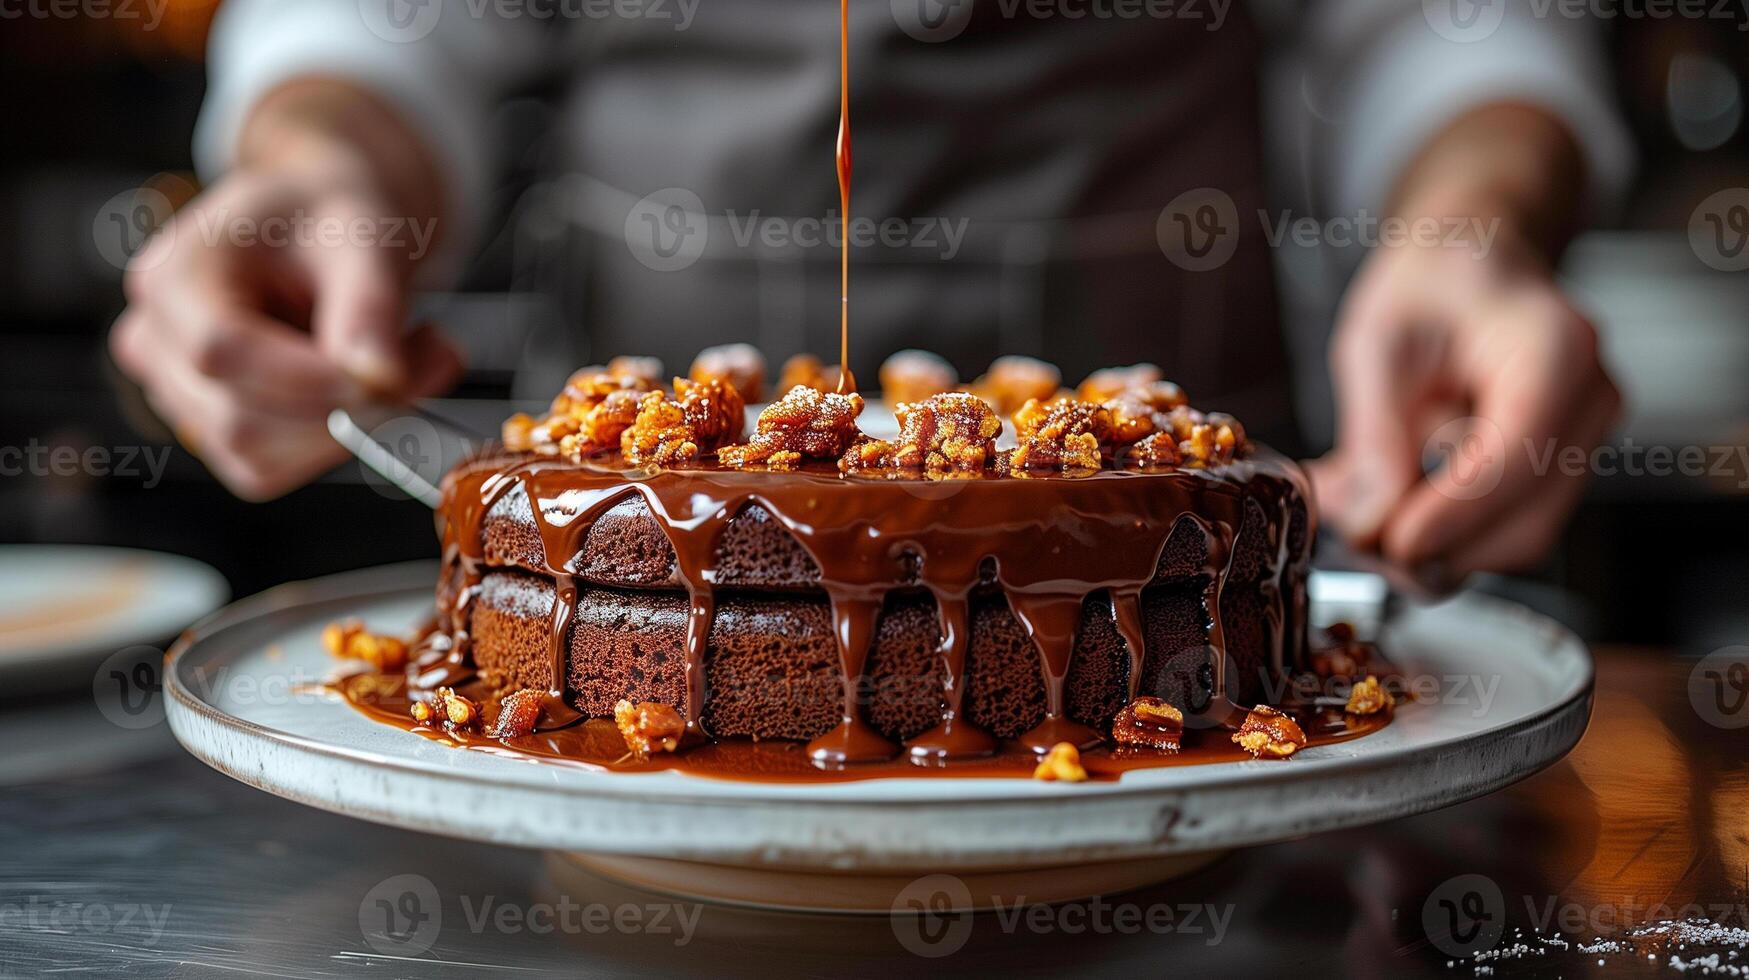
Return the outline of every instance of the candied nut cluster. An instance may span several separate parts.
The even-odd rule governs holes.
[[[1201,467],[1225,464],[1240,455],[1247,445],[1245,430],[1232,416],[1197,411],[1156,365],[1144,363],[1095,371],[1072,393],[1063,388],[1057,367],[1029,357],[1000,356],[979,379],[955,392],[957,373],[949,362],[924,350],[903,350],[885,360],[880,379],[902,432],[890,441],[865,436],[855,424],[864,404],[854,390],[839,393],[840,369],[803,353],[784,363],[779,390],[785,394],[763,412],[748,443],[740,444],[746,403],[764,397],[765,359],[747,343],[709,347],[697,356],[686,379],[675,379],[671,390],[661,385],[661,362],[649,357],[624,357],[574,373],[544,416],[514,415],[502,427],[505,448],[578,460],[617,448],[631,466],[683,465],[713,454],[727,467],[790,470],[810,459],[837,459],[842,473],[885,471],[890,478],[917,471],[933,479],[973,479],[987,471],[1017,477],[1039,474],[1091,475],[1110,461],[1147,467]],[[998,452],[994,445],[1004,415],[1013,416],[1017,448]]]
[[[1015,355],[1006,355],[996,359],[985,373],[968,386],[967,390],[991,403],[1001,415],[1012,415],[1030,400],[1046,401],[1057,397],[1061,384],[1061,373],[1056,366],[1034,358]]]
[[[1037,765],[1033,773],[1033,779],[1043,781],[1082,782],[1088,780],[1088,774],[1081,762],[1079,751],[1074,744],[1067,742],[1059,742],[1053,746]]]
[[[1118,745],[1143,747],[1174,752],[1179,750],[1184,729],[1184,716],[1178,708],[1160,698],[1149,696],[1140,696],[1120,710],[1114,718],[1112,725],[1112,738]]]
[[[497,718],[490,732],[492,736],[500,738],[520,737],[530,734],[534,731],[542,710],[546,692],[532,688],[525,688],[507,695],[500,700]]]
[[[325,649],[336,658],[366,661],[378,672],[399,671],[406,666],[409,654],[408,644],[400,638],[368,632],[361,623],[355,620],[327,624],[322,633],[321,641]]]
[[[1303,731],[1295,721],[1277,709],[1266,705],[1259,705],[1251,710],[1239,729],[1232,737],[1232,741],[1255,758],[1286,758],[1309,743]]]
[[[855,421],[865,407],[861,396],[855,393],[844,395],[820,391],[806,386],[792,387],[780,400],[767,406],[758,417],[753,435],[747,444],[724,447],[718,451],[718,459],[727,466],[742,468],[762,464],[771,469],[793,469],[804,459],[835,459],[841,457],[860,434]]]
[[[620,434],[621,452],[634,465],[669,465],[693,461],[704,451],[727,445],[740,437],[745,423],[745,405],[736,388],[720,378],[698,381],[676,378],[674,396],[660,390],[641,396],[633,423]]]
[[[1346,713],[1363,716],[1373,714],[1394,706],[1394,700],[1375,676],[1369,674],[1364,680],[1357,682],[1351,687],[1348,699],[1344,709]]]
[[[734,389],[746,404],[763,401],[767,365],[763,354],[749,343],[736,343],[706,348],[698,354],[691,366],[689,373],[691,380],[697,382],[720,380]]]
[[[538,419],[519,412],[503,424],[500,436],[507,450],[576,457],[615,446],[622,432],[634,422],[641,394],[658,389],[661,363],[654,358],[626,357],[616,358],[607,367],[589,366],[573,374],[545,416]]]
[[[781,370],[777,390],[787,392],[798,386],[810,388],[824,393],[837,391],[840,384],[840,367],[824,365],[819,358],[809,354],[799,354],[787,359]]]
[[[468,698],[459,694],[449,687],[440,687],[427,698],[415,701],[409,709],[413,719],[421,724],[436,725],[452,730],[464,730],[476,727],[480,717],[479,707]]]
[[[622,699],[616,703],[614,713],[615,723],[630,751],[640,759],[646,758],[655,751],[673,752],[677,749],[686,729],[685,721],[677,710],[668,705],[655,702],[643,702],[635,705],[628,700]]]
[[[1031,399],[1013,416],[1019,444],[1009,459],[1010,468],[1016,470],[1083,470],[1100,468],[1102,458],[1100,446],[1111,439],[1112,423],[1110,414],[1103,406],[1070,398],[1047,402]]]
[[[840,469],[846,472],[874,469],[923,469],[931,472],[983,470],[996,457],[995,438],[1001,433],[1002,423],[988,403],[969,393],[944,391],[919,401],[897,405],[895,413],[902,429],[897,442],[860,438],[840,460]]]
[[[1129,390],[1145,388],[1164,379],[1164,372],[1156,365],[1146,362],[1123,367],[1111,367],[1098,370],[1087,376],[1077,388],[1075,396],[1084,401],[1104,403]]]
[[[883,399],[894,405],[921,401],[935,395],[953,390],[958,384],[958,375],[952,365],[937,355],[923,350],[907,349],[893,354],[880,366],[879,375]]]
[[[1358,639],[1352,625],[1338,621],[1324,630],[1324,638],[1330,645],[1314,651],[1311,656],[1311,667],[1316,676],[1322,679],[1357,679],[1363,677],[1373,668],[1377,653],[1376,645]]]

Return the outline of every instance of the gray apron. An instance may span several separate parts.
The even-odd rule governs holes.
[[[1037,19],[998,0],[851,0],[853,238],[850,294],[852,367],[870,389],[880,360],[897,348],[918,347],[943,353],[969,379],[1000,353],[1031,354],[1059,364],[1070,383],[1099,366],[1154,360],[1202,406],[1233,412],[1266,439],[1291,431],[1291,403],[1270,258],[1257,216],[1263,202],[1258,103],[1259,36],[1239,4],[1218,31],[1189,19]],[[627,352],[656,354],[681,371],[701,345],[748,340],[774,361],[801,350],[836,359],[839,303],[837,242],[815,224],[838,210],[833,151],[838,112],[837,5],[826,0],[703,0],[686,30],[652,18],[590,22],[567,36],[574,66],[560,140],[563,176],[548,204],[564,215],[571,241],[562,277],[583,331],[577,363]]]

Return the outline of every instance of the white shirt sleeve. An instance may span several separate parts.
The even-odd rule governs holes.
[[[1432,136],[1462,114],[1488,102],[1513,101],[1539,106],[1564,121],[1586,157],[1590,210],[1604,214],[1618,206],[1633,173],[1633,148],[1627,129],[1616,111],[1598,23],[1565,15],[1558,5],[1542,10],[1520,0],[1330,0],[1314,9],[1310,70],[1319,73],[1332,110],[1321,162],[1326,178],[1321,184],[1333,213],[1351,215],[1363,208],[1378,215],[1405,167]]]
[[[513,85],[537,71],[546,48],[540,24],[531,18],[505,19],[489,13],[475,17],[471,5],[441,0],[225,0],[215,20],[209,54],[209,88],[195,132],[195,158],[202,175],[209,180],[234,164],[241,125],[254,105],[272,89],[294,78],[315,75],[338,78],[372,91],[400,113],[427,142],[447,180],[445,253],[432,266],[449,267],[474,244],[498,159],[494,159],[490,119],[495,105]]]

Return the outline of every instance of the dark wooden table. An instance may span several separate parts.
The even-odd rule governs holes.
[[[0,710],[0,904],[0,976],[38,977],[61,971],[151,977],[236,975],[465,977],[546,975],[901,976],[919,973],[1138,976],[1575,976],[1607,971],[1676,976],[1670,957],[1688,962],[1716,952],[1723,968],[1749,964],[1732,935],[1710,947],[1625,937],[1651,920],[1692,915],[1749,930],[1749,732],[1714,723],[1749,722],[1749,708],[1726,698],[1739,714],[1697,709],[1690,696],[1695,663],[1650,650],[1603,649],[1593,726],[1571,758],[1505,791],[1432,814],[1234,853],[1194,876],[1149,890],[1063,906],[922,920],[779,914],[677,901],[581,874],[553,856],[414,834],[322,813],[239,785],[186,757],[162,727],[127,733],[103,721],[88,700]],[[404,874],[427,878],[437,893],[428,902],[410,901]],[[1453,954],[1492,945],[1480,962]]]

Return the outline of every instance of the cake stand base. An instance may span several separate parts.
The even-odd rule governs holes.
[[[1197,872],[1224,855],[1224,850],[1111,862],[948,874],[923,870],[895,873],[825,872],[791,869],[736,866],[667,859],[557,851],[560,866],[567,862],[585,871],[644,890],[711,902],[774,910],[883,915],[907,912],[977,911],[1017,905],[1054,904],[1137,889]]]

